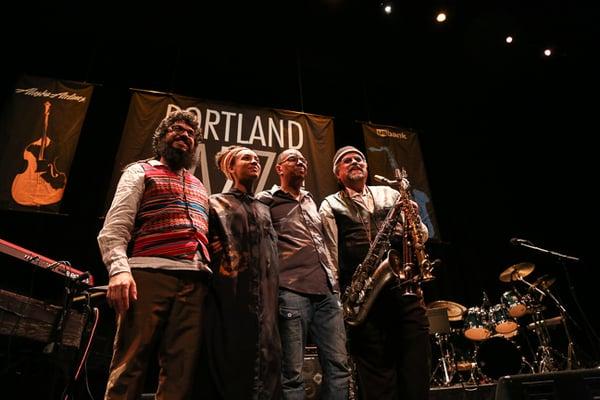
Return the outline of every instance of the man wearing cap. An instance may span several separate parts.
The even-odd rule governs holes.
[[[281,184],[258,194],[257,198],[270,207],[272,221],[278,236],[279,268],[279,329],[283,348],[282,373],[283,399],[305,399],[305,391],[303,375],[304,351],[309,333],[316,345],[323,374],[320,397],[325,400],[348,400],[349,372],[343,316],[334,265],[324,243],[321,219],[311,194],[303,189],[308,167],[307,159],[296,149],[287,149],[279,155],[275,168]]]
[[[429,341],[428,324],[421,292],[417,291],[417,296],[403,296],[400,289],[391,280],[380,292],[362,324],[347,327],[349,352],[355,364],[358,389],[361,400],[382,399],[428,399],[431,353]],[[326,243],[334,260],[334,264],[338,265],[340,286],[343,293],[349,283],[356,268],[365,258],[370,246],[399,195],[398,191],[386,186],[367,186],[368,168],[364,154],[353,146],[346,146],[336,152],[333,162],[333,171],[342,189],[324,200],[320,208]],[[421,222],[422,237],[427,238],[427,228]]]

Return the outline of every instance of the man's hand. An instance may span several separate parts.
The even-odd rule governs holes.
[[[107,301],[110,306],[114,308],[116,312],[120,315],[124,314],[128,309],[131,301],[137,300],[137,286],[130,272],[121,272],[110,277],[107,292]]]

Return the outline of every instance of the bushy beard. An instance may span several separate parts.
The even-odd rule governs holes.
[[[194,159],[194,155],[193,150],[185,151],[175,148],[163,141],[159,143],[159,154],[165,159],[167,164],[171,169],[175,171],[179,170],[183,168],[189,169],[193,165]]]
[[[347,180],[350,182],[355,183],[362,181],[366,179],[366,174],[364,170],[359,171],[357,170],[353,170],[349,172],[347,176]]]

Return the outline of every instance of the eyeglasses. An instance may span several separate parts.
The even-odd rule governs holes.
[[[341,161],[344,164],[349,164],[355,161],[358,163],[364,162],[365,161],[361,156],[357,155],[353,156],[344,157]]]
[[[177,134],[181,134],[185,132],[187,135],[193,138],[195,137],[195,131],[192,129],[186,128],[180,125],[172,125],[169,129]]]
[[[280,164],[285,162],[289,162],[293,164],[297,164],[301,162],[305,165],[308,166],[308,162],[304,157],[300,157],[292,155],[285,159],[280,162]]]

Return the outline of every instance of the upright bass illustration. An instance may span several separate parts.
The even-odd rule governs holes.
[[[44,104],[44,122],[42,137],[27,145],[23,153],[23,157],[27,162],[27,168],[23,172],[16,175],[13,181],[11,193],[15,202],[21,205],[28,206],[37,206],[50,205],[59,202],[63,196],[67,178],[65,174],[57,170],[55,163],[56,158],[53,160],[47,160],[47,149],[53,143],[48,135],[48,124],[50,113],[51,103],[47,100]]]

